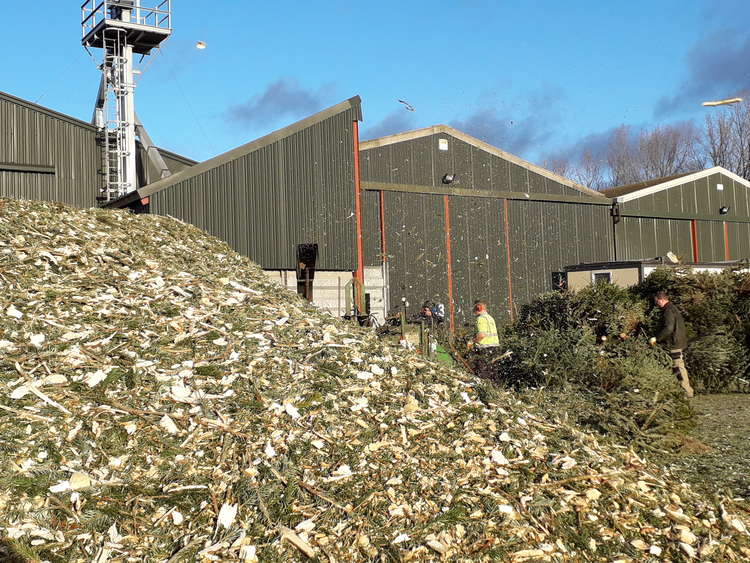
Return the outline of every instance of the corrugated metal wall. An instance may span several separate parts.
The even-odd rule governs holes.
[[[644,217],[622,217],[615,227],[617,235],[617,260],[636,260],[653,258],[666,255],[670,251],[687,261],[692,261],[691,225],[690,220],[668,219],[659,219]]]
[[[727,223],[727,227],[729,243],[729,258],[733,260],[737,259],[750,258],[750,223]]]
[[[409,304],[409,311],[418,311],[422,303],[428,298],[448,305],[447,252],[445,242],[443,197],[439,196],[391,192],[384,195],[384,208],[387,258],[389,262],[389,300],[392,307],[400,307],[404,297]]]
[[[371,191],[362,191],[362,213],[364,263],[368,266],[376,266],[382,263],[380,216],[380,196],[379,192]]]
[[[0,196],[63,202],[78,207],[90,207],[96,204],[98,174],[100,163],[95,129],[88,124],[0,92]],[[28,166],[29,171],[3,169],[2,164],[19,167]]]
[[[725,259],[725,244],[723,223],[716,221],[696,221],[696,226],[698,254],[698,261],[710,262],[721,261]]]
[[[617,237],[617,259],[622,260],[641,259],[662,256],[671,251],[686,261],[718,262],[728,259],[750,259],[750,200],[747,187],[723,173],[716,173],[699,179],[691,181],[619,204],[622,219],[615,226]],[[719,213],[720,207],[729,207],[729,212],[724,215]],[[694,220],[694,236],[691,224]]]
[[[425,299],[440,301],[449,309],[452,290],[456,328],[473,324],[472,305],[475,300],[485,300],[498,320],[507,320],[520,305],[553,288],[552,273],[562,271],[564,266],[585,261],[613,260],[614,250],[609,200],[602,197],[599,205],[588,195],[446,134],[441,133],[361,150],[362,179],[369,189],[364,199],[367,264],[377,264],[381,255],[379,223],[380,197],[384,204],[386,258],[389,262],[391,306],[398,307],[403,297],[410,303],[409,314],[416,314]],[[524,193],[582,197],[581,203],[563,201],[540,201],[525,197]],[[482,189],[487,197],[451,194],[454,189]],[[448,186],[441,183],[442,175],[449,172],[457,174],[457,180]],[[449,151],[438,149],[439,138],[448,138]],[[434,187],[434,193],[417,193],[413,187]],[[492,196],[490,192],[515,193],[513,197]],[[452,259],[449,264],[446,232],[449,236]],[[387,189],[377,190],[378,181]]]
[[[358,104],[297,132],[154,193],[151,197],[151,212],[170,215],[195,225],[224,240],[237,251],[250,257],[266,269],[294,269],[296,265],[295,247],[300,243],[319,243],[317,269],[353,271],[356,267],[354,200],[354,149],[353,122],[361,117]]]
[[[471,306],[475,300],[486,300],[498,319],[509,319],[512,310],[553,288],[553,274],[572,264],[614,260],[614,252],[609,207],[604,205],[454,196],[448,198],[449,221],[446,221],[444,196],[392,191],[384,191],[385,243],[390,276],[390,302],[393,307],[399,306],[403,297],[408,301],[410,314],[415,314],[424,300],[429,299],[449,305],[449,278],[451,279],[456,326],[472,322]],[[378,192],[369,191],[367,201],[379,210]],[[380,240],[380,233],[367,228],[370,244]],[[449,274],[446,229],[450,232],[451,261]]]
[[[588,198],[589,195],[483,150],[447,133],[438,133],[430,135],[362,150],[362,180],[438,187],[443,186],[442,179],[446,173],[455,174],[455,180],[450,184],[451,188],[481,189],[502,192],[527,192]],[[448,150],[440,150],[440,139],[444,139]]]
[[[718,215],[719,208],[725,205],[730,206],[730,213],[723,217],[729,220],[733,217],[749,218],[747,188],[724,174],[718,173],[709,176],[648,195],[620,204],[622,212],[641,212],[645,217],[650,213],[712,214],[718,219],[723,219]],[[721,190],[716,189],[718,185],[722,186]]]
[[[49,196],[55,192],[55,174],[45,173],[2,170],[0,165],[0,196],[19,199],[42,200],[55,200]]]
[[[614,247],[611,228],[610,208],[606,205],[514,200],[509,202],[509,220],[511,231],[511,238],[513,294],[515,306],[531,301],[536,295],[553,289],[553,273],[562,271],[565,266],[587,262],[610,261],[614,259]]]
[[[510,309],[507,268],[507,247],[505,239],[504,202],[499,199],[485,199],[465,197],[451,197],[449,201],[451,221],[452,266],[456,325],[460,327],[465,324],[473,322],[472,305],[477,300],[486,301],[496,319],[509,317]]]

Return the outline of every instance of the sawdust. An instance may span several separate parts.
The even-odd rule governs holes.
[[[404,560],[611,561],[707,559],[737,561],[750,557],[747,530],[725,501],[707,500],[626,448],[611,445],[567,423],[543,417],[513,394],[380,342],[372,332],[329,317],[267,281],[257,267],[201,231],[171,219],[98,210],[76,211],[54,204],[2,201],[0,207],[0,529],[4,549],[32,561],[175,561]]]

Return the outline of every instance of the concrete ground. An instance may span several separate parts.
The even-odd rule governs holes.
[[[692,400],[697,416],[697,424],[695,430],[686,438],[681,452],[670,461],[669,465],[675,474],[698,490],[710,494],[716,494],[743,499],[742,504],[750,510],[750,394],[713,394],[709,395],[698,395]]]

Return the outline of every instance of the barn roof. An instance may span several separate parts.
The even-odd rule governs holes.
[[[174,185],[199,175],[293,135],[344,111],[354,108],[357,112],[358,119],[361,119],[361,100],[359,96],[355,96],[276,131],[176,173],[172,175],[142,187],[118,199],[108,203],[105,207],[124,207],[137,200],[154,194],[169,188]]]
[[[10,102],[47,115],[70,123],[86,129],[95,130],[95,128],[92,124],[68,115],[56,111],[36,103],[25,100],[4,92],[0,91],[0,98]]]
[[[699,171],[680,174],[651,180],[639,183],[620,186],[603,190],[601,193],[610,198],[616,198],[621,203],[634,200],[649,195],[653,194],[719,173],[724,175],[743,185],[750,189],[750,182],[734,173],[719,166]]]

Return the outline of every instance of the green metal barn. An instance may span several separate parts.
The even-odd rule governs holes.
[[[100,132],[91,124],[0,91],[0,197],[62,202],[80,208],[95,207],[102,183],[102,157]],[[158,177],[158,173],[148,158],[142,145],[138,145],[137,171],[142,183],[147,183],[150,178]],[[175,172],[193,165],[195,161],[161,149],[157,149],[171,172]]]
[[[445,303],[453,327],[470,322],[473,300],[487,300],[492,312],[501,319],[512,319],[518,306],[555,287],[558,275],[567,264],[614,259],[610,213],[611,199],[445,125],[441,125],[363,142],[360,148],[364,210],[365,260],[368,265],[387,264],[390,303],[393,307],[407,300],[409,313],[415,313],[426,299]]]
[[[717,262],[750,258],[750,182],[721,167],[714,167],[703,171],[658,179],[643,183],[602,190],[603,194],[614,199],[612,216],[615,244],[616,260],[631,260],[664,256],[670,251],[686,262]]]
[[[328,270],[355,271],[358,267],[357,240],[355,164],[357,123],[361,118],[360,99],[354,97],[286,127],[189,168],[140,188],[106,205],[115,208],[135,208],[153,213],[172,216],[197,226],[225,241],[237,251],[250,257],[267,270],[294,270],[296,266],[295,245],[303,243],[318,243],[319,249],[317,268]]]
[[[58,201],[78,207],[89,207],[96,204],[98,171],[101,159],[97,144],[97,132],[95,127],[87,123],[10,95],[0,92],[0,196],[24,199]]]

